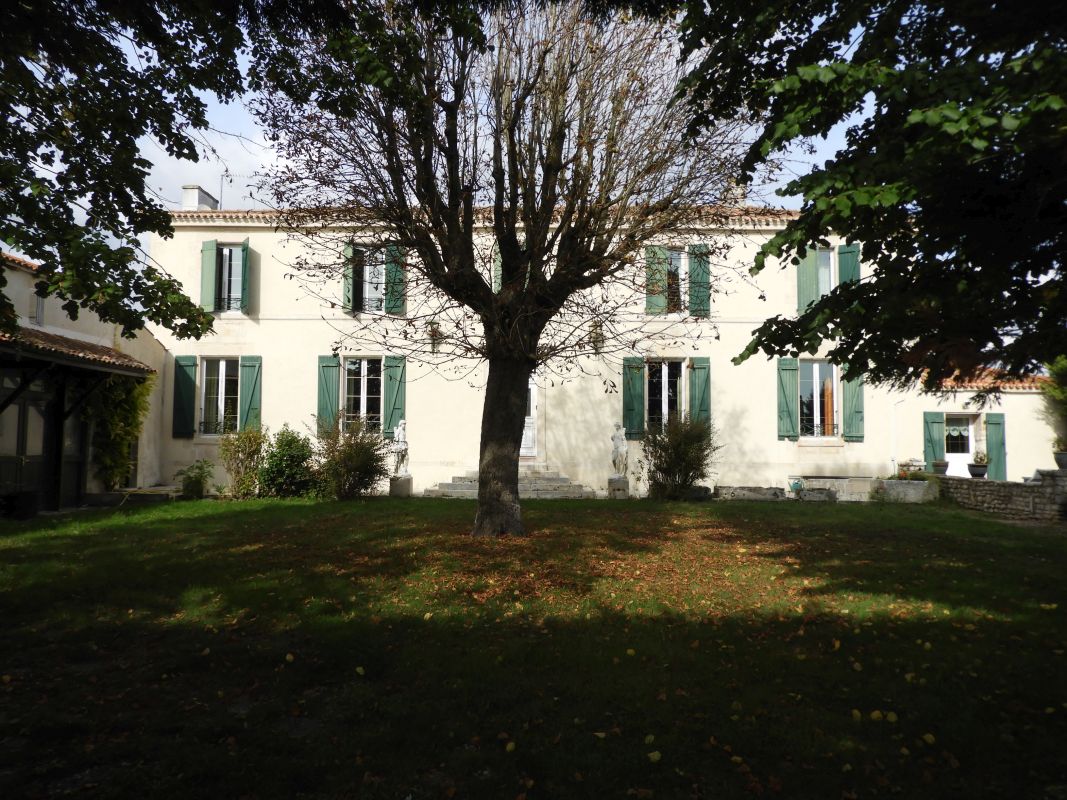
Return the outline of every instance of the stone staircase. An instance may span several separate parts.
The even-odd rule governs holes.
[[[519,475],[519,495],[521,499],[591,499],[596,497],[595,492],[571,481],[568,477],[542,467],[520,466]],[[462,476],[454,476],[450,482],[439,483],[436,487],[424,491],[424,497],[476,499],[478,494],[478,471],[471,471]]]

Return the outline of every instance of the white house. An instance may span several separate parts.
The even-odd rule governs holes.
[[[649,254],[668,278],[662,293],[648,298],[638,313],[670,319],[673,292],[691,292],[689,339],[612,358],[583,359],[580,377],[561,382],[547,369],[531,382],[527,428],[520,457],[528,464],[559,471],[584,486],[604,494],[611,471],[611,436],[615,423],[625,424],[634,463],[640,431],[674,412],[711,416],[723,442],[716,480],[721,485],[785,486],[798,477],[887,475],[904,460],[946,458],[951,474],[966,475],[966,465],[978,449],[989,452],[991,478],[1019,480],[1040,468],[1052,468],[1052,435],[1036,380],[1010,385],[998,405],[978,410],[967,405],[975,386],[964,387],[948,400],[843,381],[839,369],[822,358],[750,359],[738,367],[731,363],[758,324],[775,313],[790,313],[840,281],[863,278],[858,249],[839,242],[811,257],[800,270],[769,268],[760,277],[760,288],[739,280],[725,293],[709,293],[699,243],[730,234],[732,261],[747,268],[760,245],[785,223],[786,216],[754,208],[736,218],[728,231],[711,229],[661,245]],[[290,275],[298,246],[275,229],[275,215],[265,211],[219,211],[213,198],[198,187],[186,187],[184,209],[173,214],[174,238],[151,240],[151,256],[216,316],[214,334],[197,341],[179,341],[163,329],[154,332],[168,353],[159,380],[164,428],[159,434],[159,471],[164,480],[198,458],[216,459],[220,432],[259,422],[276,431],[284,424],[310,433],[317,415],[368,417],[390,437],[399,419],[407,420],[410,468],[417,493],[477,467],[484,367],[460,381],[370,339],[346,338],[334,353],[343,333],[356,331],[363,313],[401,320],[407,308],[402,255],[391,252],[380,262],[353,260],[358,274],[312,294]]]

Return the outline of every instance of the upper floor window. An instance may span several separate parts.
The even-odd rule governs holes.
[[[687,310],[686,298],[688,286],[688,313],[695,317],[707,317],[710,313],[710,280],[708,250],[706,245],[696,244],[687,248],[654,246],[646,248],[645,254],[646,268],[646,314],[680,313]]]
[[[405,270],[403,253],[399,248],[389,245],[382,248],[361,247],[350,244],[345,246],[345,260],[342,302],[344,309],[350,313],[364,312],[403,315],[406,311]]]
[[[239,243],[220,243],[215,240],[203,241],[201,252],[201,307],[208,312],[235,310],[248,313],[250,289],[249,281],[250,265],[249,239]]]
[[[243,250],[242,245],[220,245],[217,251],[217,274],[215,292],[215,310],[241,310],[244,304],[243,281],[244,277]]]
[[[34,324],[39,325],[44,325],[44,311],[45,299],[34,292],[31,296],[29,307],[29,321]]]
[[[829,248],[818,248],[808,250],[800,261],[797,270],[797,281],[798,315],[821,298],[831,293],[838,284],[847,282],[858,281],[860,276],[859,245],[841,245],[835,249]]]

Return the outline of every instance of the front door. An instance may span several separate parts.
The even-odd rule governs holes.
[[[528,385],[526,409],[526,413],[520,452],[521,457],[536,457],[538,453],[537,448],[537,388],[532,377]]]
[[[945,459],[949,464],[946,475],[960,477],[969,477],[968,464],[973,461],[974,445],[974,417],[961,415],[945,415]]]
[[[0,416],[0,493],[23,491],[41,491],[43,484],[43,462],[44,400],[23,397],[6,408]]]

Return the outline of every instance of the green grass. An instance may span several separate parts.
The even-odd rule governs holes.
[[[530,502],[524,514],[534,534],[522,540],[474,541],[465,535],[475,507],[463,501],[381,500],[348,504],[273,501],[185,503],[138,511],[89,513],[7,526],[0,540],[0,796],[77,795],[99,797],[661,797],[1063,797],[1067,791],[1067,536],[1063,529],[1016,526],[946,508],[849,505]]]

